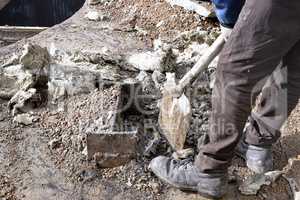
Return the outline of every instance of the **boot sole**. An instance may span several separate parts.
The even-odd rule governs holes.
[[[197,186],[195,187],[188,187],[177,184],[175,184],[171,182],[163,177],[158,175],[155,172],[155,174],[159,179],[175,188],[179,189],[183,191],[192,192],[196,192],[201,196],[209,199],[216,200],[222,199],[222,197],[215,197],[210,195],[206,193],[204,193],[199,191]]]

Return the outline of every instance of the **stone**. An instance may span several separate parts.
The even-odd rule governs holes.
[[[86,18],[92,21],[100,21],[104,19],[104,16],[102,15],[97,11],[89,11],[85,16]]]
[[[61,142],[59,139],[54,139],[52,140],[48,143],[48,144],[50,148],[50,149],[54,149],[58,148]]]
[[[240,185],[239,190],[242,194],[249,195],[256,195],[260,189],[263,185],[270,185],[278,179],[283,173],[282,171],[273,171],[263,174],[257,174],[248,178]]]
[[[155,193],[159,193],[161,189],[160,184],[155,182],[151,182],[148,184],[153,191]]]
[[[194,155],[194,149],[190,148],[186,149],[184,149],[177,151],[172,154],[172,157],[176,159],[185,159]]]
[[[88,3],[90,5],[105,4],[106,4],[112,1],[113,0],[89,0]]]
[[[25,106],[29,106],[31,98],[32,99],[33,99],[36,93],[36,89],[35,88],[31,88],[27,90],[29,91],[25,91],[21,90],[16,93],[10,100],[8,103],[8,106],[11,111],[13,116],[14,116],[19,112],[26,112],[28,108]]]
[[[24,46],[24,49],[20,58],[20,65],[21,63],[25,71],[30,71],[31,74],[40,74],[40,72],[43,68],[48,66],[50,62],[50,55],[47,49],[48,48],[44,48],[38,45],[34,45],[34,44],[29,43]]]
[[[28,113],[24,113],[26,114],[20,114],[14,117],[13,121],[20,124],[26,125],[30,125],[37,121],[38,119],[38,117]]]
[[[171,71],[174,69],[176,62],[176,58],[173,53],[171,48],[166,50],[147,51],[131,55],[128,59],[128,63],[134,67],[135,68],[141,71],[153,71],[157,70],[162,72],[167,71]]]
[[[47,49],[40,46],[28,43],[23,47],[24,49],[20,58],[16,55],[12,56],[10,61],[3,66],[0,70],[0,86],[1,88],[0,97],[3,98],[11,99],[9,103],[9,108],[15,113],[16,109],[20,109],[25,106],[24,103],[34,96],[37,91],[33,87],[39,86],[39,88],[46,88],[46,85],[48,73],[48,68],[50,61],[50,55]]]
[[[145,52],[137,54],[132,55],[129,59],[128,62],[136,68],[142,71],[150,71],[159,70],[161,69],[162,55],[158,52],[152,52],[148,51],[150,52]]]
[[[201,3],[190,0],[168,0],[166,1],[172,5],[172,6],[177,5],[175,6],[180,6],[184,8],[189,11],[193,11],[200,15],[200,16],[207,17],[212,17],[215,15],[214,12],[213,7],[208,4],[204,2]]]
[[[294,197],[295,200],[300,200],[300,174],[299,170],[300,166],[300,158],[298,155],[298,158],[293,158],[289,159],[288,164],[285,168],[284,170],[285,174],[282,176],[288,180],[290,187],[292,190]]]

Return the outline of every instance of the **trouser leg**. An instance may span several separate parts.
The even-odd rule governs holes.
[[[256,84],[271,75],[282,59],[297,42],[299,38],[300,22],[299,24],[300,12],[300,3],[296,1],[270,0],[247,0],[229,40],[226,44],[221,54],[217,71],[215,87],[214,86],[212,101],[212,112],[210,124],[209,142],[201,147],[195,163],[202,172],[211,172],[226,171],[234,154],[234,150],[239,140],[246,121],[251,111],[251,97],[252,91]]]
[[[281,134],[280,129],[292,110],[294,109],[298,102],[300,93],[300,42],[298,42],[288,53],[282,60],[282,67],[274,73],[263,89],[256,109],[251,114],[249,118],[250,123],[246,130],[245,139],[247,143],[257,146],[270,146],[277,141]]]

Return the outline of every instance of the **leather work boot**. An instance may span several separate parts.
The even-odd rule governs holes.
[[[241,140],[236,149],[236,153],[237,155],[245,160],[248,168],[254,172],[259,174],[267,172],[272,170],[273,168],[273,159],[271,147],[260,147],[248,144],[243,140]]]
[[[192,162],[186,160],[180,161],[182,160],[177,160],[163,156],[160,156],[153,159],[150,164],[149,167],[156,176],[165,182],[169,184],[178,189],[197,192],[201,195],[205,197],[214,198],[221,198],[226,192],[228,184],[228,179],[226,174],[209,174],[203,173],[195,166],[194,166]]]

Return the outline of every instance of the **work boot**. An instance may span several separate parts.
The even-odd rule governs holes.
[[[205,197],[214,198],[221,198],[226,192],[228,183],[228,179],[226,174],[209,174],[203,173],[195,166],[194,166],[192,162],[186,160],[182,161],[183,160],[177,160],[163,156],[159,156],[152,160],[149,167],[155,175],[165,182],[169,184],[178,189],[192,191],[197,192],[201,195]]]
[[[264,173],[273,169],[273,159],[271,147],[260,147],[248,144],[243,140],[241,140],[236,149],[236,154],[245,160],[248,168],[254,172],[259,174]]]

